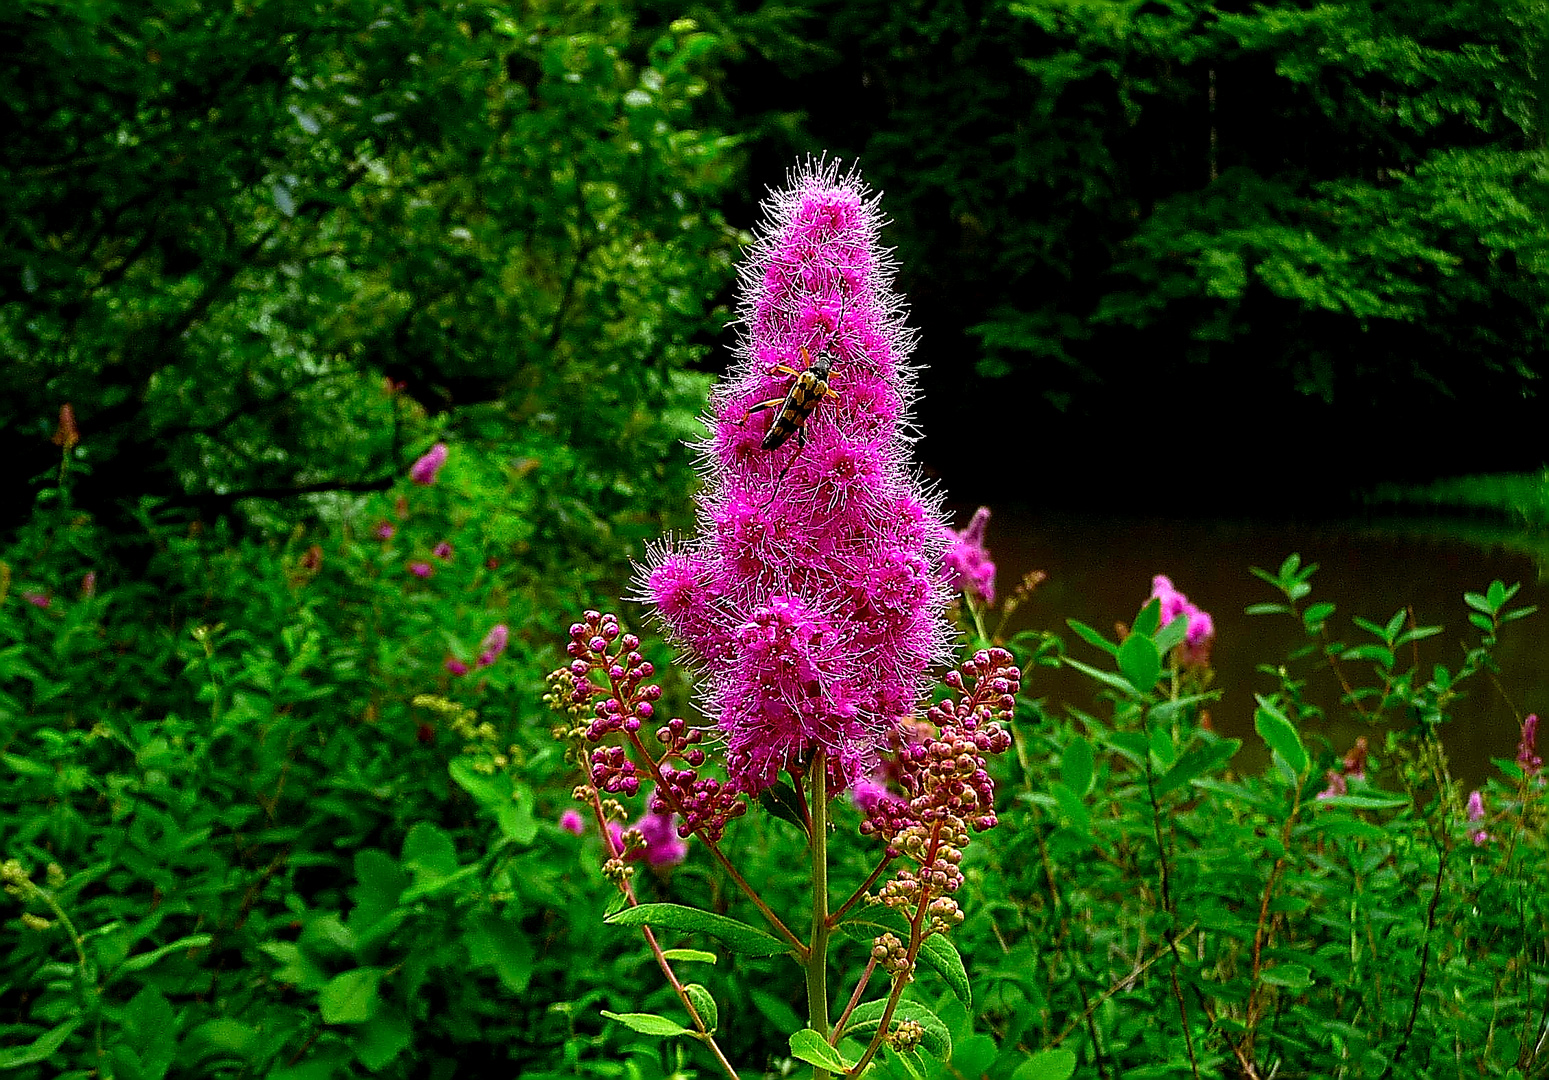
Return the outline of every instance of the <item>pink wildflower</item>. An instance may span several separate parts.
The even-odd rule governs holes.
[[[461,676],[466,675],[469,669],[467,663],[457,657],[449,656],[444,663],[444,669],[454,676]]]
[[[946,587],[940,575],[945,533],[936,499],[927,496],[908,460],[909,407],[915,391],[906,358],[914,343],[891,285],[893,266],[878,244],[881,213],[855,173],[841,175],[835,163],[808,163],[766,203],[764,224],[742,273],[741,322],[747,329],[726,379],[713,391],[709,438],[701,446],[705,479],[696,535],[653,552],[643,589],[666,629],[708,673],[707,710],[726,734],[728,767],[733,783],[750,792],[770,785],[780,770],[825,750],[837,787],[872,771],[893,730],[921,698],[930,665],[947,658]],[[767,449],[780,409],[749,412],[757,403],[782,400],[794,382],[775,365],[798,369],[827,366],[831,396],[821,395],[796,434]]]
[[[436,545],[432,550],[432,554],[437,558],[444,561],[451,561],[453,554],[453,549],[448,541],[443,540]]]
[[[1349,791],[1345,774],[1338,770],[1331,769],[1326,771],[1327,787],[1315,796],[1320,800],[1346,795]]]
[[[1539,719],[1535,714],[1529,714],[1522,723],[1516,760],[1526,776],[1532,777],[1542,769],[1543,761],[1536,751],[1536,733]]]
[[[622,851],[625,861],[644,861],[653,867],[675,865],[684,861],[688,853],[687,843],[678,833],[678,816],[669,811],[651,810],[627,828],[611,821],[608,828],[614,851]],[[629,847],[625,841],[625,833],[637,830],[644,842],[643,846]]]
[[[408,569],[411,574],[418,578],[424,579],[430,577],[433,572],[433,567],[430,563],[423,561],[413,561],[408,564]]]
[[[90,598],[94,596],[96,591],[97,576],[96,571],[92,570],[85,573],[80,584],[80,595],[84,598]]]
[[[430,450],[415,461],[409,471],[410,479],[417,484],[427,486],[434,484],[438,473],[447,460],[449,452],[446,444],[437,442]]]
[[[505,624],[495,624],[482,641],[476,663],[479,668],[488,667],[494,663],[507,647],[510,632]]]
[[[996,568],[984,544],[984,533],[990,514],[989,508],[981,506],[975,513],[968,526],[960,532],[947,528],[948,547],[943,559],[948,586],[952,591],[970,593],[990,604],[994,603]]]
[[[875,774],[869,777],[857,780],[852,785],[850,791],[851,802],[864,813],[869,813],[882,803],[892,801],[902,801],[889,788],[885,781]]]
[[[1185,643],[1179,647],[1179,660],[1186,666],[1203,666],[1208,663],[1210,649],[1215,633],[1212,617],[1189,601],[1187,597],[1175,588],[1169,577],[1159,574],[1154,577],[1151,596],[1160,600],[1161,625],[1165,627],[1182,615],[1187,619]]]
[[[584,831],[584,820],[580,812],[574,808],[569,808],[564,811],[560,817],[558,824],[560,828],[575,835],[580,836]]]
[[[1468,796],[1466,812],[1469,823],[1478,823],[1486,817],[1486,811],[1484,805],[1481,791],[1475,790]],[[1488,842],[1492,838],[1486,830],[1480,828],[1469,831],[1470,838],[1476,846],[1480,846]]]
[[[40,609],[48,609],[51,605],[51,599],[47,594],[40,591],[32,590],[22,592],[21,595],[26,602]]]
[[[385,521],[378,524],[374,530],[374,535],[381,540],[387,540],[392,538],[395,533],[395,527],[391,524]]]

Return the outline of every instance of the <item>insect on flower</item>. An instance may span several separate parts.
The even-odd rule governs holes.
[[[840,396],[827,385],[833,360],[826,352],[813,359],[804,345],[799,350],[805,367],[801,372],[783,364],[774,366],[768,373],[788,375],[793,380],[783,398],[774,398],[754,404],[746,410],[741,422],[745,423],[753,413],[778,407],[778,411],[761,444],[763,450],[775,450],[795,434],[801,444],[805,422],[822,400]]]

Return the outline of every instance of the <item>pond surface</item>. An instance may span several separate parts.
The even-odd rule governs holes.
[[[1004,597],[1027,571],[1042,570],[1048,575],[1007,624],[1007,634],[1026,628],[1054,630],[1072,657],[1105,667],[1106,657],[1074,635],[1065,619],[1075,618],[1112,637],[1115,622],[1130,622],[1150,593],[1152,576],[1165,573],[1190,600],[1212,615],[1217,633],[1211,659],[1222,698],[1210,708],[1215,730],[1245,740],[1243,768],[1257,768],[1265,759],[1252,722],[1254,696],[1278,685],[1256,665],[1279,662],[1305,639],[1299,623],[1284,615],[1246,615],[1248,605],[1283,600],[1276,590],[1250,573],[1250,565],[1274,571],[1292,551],[1318,566],[1306,604],[1321,600],[1338,605],[1329,632],[1348,644],[1376,640],[1350,622],[1356,614],[1383,625],[1397,612],[1411,607],[1419,624],[1445,626],[1443,633],[1418,643],[1421,669],[1427,676],[1437,662],[1456,672],[1467,644],[1477,644],[1479,632],[1468,623],[1464,591],[1484,592],[1492,579],[1523,586],[1509,607],[1537,604],[1539,612],[1505,627],[1497,653],[1501,674],[1498,688],[1483,676],[1473,678],[1443,734],[1454,776],[1474,786],[1496,772],[1490,758],[1514,758],[1521,716],[1533,711],[1549,720],[1549,579],[1530,554],[1476,536],[1467,540],[1438,520],[1306,524],[1095,516],[1004,506],[993,508],[986,541],[998,568],[997,591]],[[1315,751],[1322,736],[1339,755],[1372,727],[1339,701],[1340,689],[1332,672],[1302,664],[1309,700],[1325,709],[1326,720],[1303,735]],[[1094,710],[1096,683],[1074,671],[1041,668],[1023,683],[1028,693],[1056,709]],[[1371,665],[1347,661],[1347,675],[1358,685],[1371,683]],[[955,526],[965,525],[973,507],[950,507]],[[985,622],[992,631],[999,615],[991,612]]]

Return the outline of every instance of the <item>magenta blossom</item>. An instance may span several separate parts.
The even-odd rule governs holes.
[[[968,593],[983,599],[985,603],[993,604],[995,597],[995,580],[996,568],[984,544],[984,533],[990,514],[989,508],[981,506],[975,513],[968,526],[960,532],[949,528],[946,532],[948,546],[944,556],[944,565],[948,587],[953,591]]]
[[[446,444],[437,442],[430,450],[415,461],[409,471],[410,478],[414,483],[427,486],[435,483],[439,471],[446,462],[449,452]]]
[[[577,836],[583,835],[584,830],[584,820],[580,812],[573,808],[568,808],[561,814],[558,824],[560,828]]]
[[[1475,825],[1486,817],[1486,812],[1481,791],[1475,789],[1468,798],[1466,810],[1468,822]],[[1491,839],[1490,834],[1482,828],[1469,830],[1470,839],[1477,847],[1486,843]]]
[[[1201,610],[1176,588],[1168,576],[1158,574],[1153,579],[1152,597],[1161,600],[1160,623],[1165,627],[1182,615],[1187,619],[1185,642],[1178,648],[1177,658],[1185,667],[1201,667],[1208,664],[1210,648],[1215,634],[1213,620],[1209,614]]]
[[[432,550],[432,554],[437,558],[444,561],[450,561],[453,555],[453,549],[448,541],[443,540],[436,545]]]
[[[1522,723],[1516,761],[1526,775],[1531,777],[1541,770],[1543,762],[1536,750],[1536,733],[1539,719],[1535,714],[1529,714]]]
[[[481,668],[491,666],[504,651],[508,645],[509,633],[506,624],[495,624],[482,641],[477,659],[477,666]]]
[[[444,669],[454,676],[462,676],[467,674],[469,669],[467,663],[457,657],[449,656],[444,663]]]
[[[418,578],[424,579],[430,577],[433,572],[433,566],[429,562],[421,561],[416,561],[408,563],[408,569],[411,574]]]
[[[891,791],[884,779],[874,775],[856,780],[850,788],[850,798],[854,805],[864,813],[872,813],[881,803],[902,801],[900,797]]]
[[[678,816],[670,811],[651,810],[627,828],[639,831],[645,842],[643,847],[626,850],[623,837],[627,829],[614,821],[607,826],[615,852],[623,849],[625,861],[644,861],[653,868],[679,864],[686,859],[688,852],[687,841],[678,835]]]
[[[1320,800],[1343,796],[1349,793],[1346,775],[1339,770],[1329,769],[1325,773],[1327,785],[1325,789],[1317,793],[1316,798]]]
[[[378,524],[373,531],[375,536],[379,539],[384,540],[391,539],[395,533],[395,527],[391,524],[385,521]]]
[[[947,659],[950,630],[943,615],[949,596],[941,571],[945,529],[936,499],[926,494],[908,458],[913,336],[903,323],[901,299],[892,290],[893,265],[879,244],[881,213],[855,172],[841,175],[836,163],[808,162],[765,204],[765,219],[741,275],[740,321],[745,331],[727,376],[713,391],[708,437],[700,446],[704,479],[695,535],[653,551],[642,590],[668,632],[707,674],[704,708],[725,734],[731,782],[747,792],[771,785],[780,770],[825,751],[837,788],[872,771],[892,732],[919,703],[931,665]],[[779,406],[797,382],[791,371],[807,372],[805,420]],[[826,394],[815,380],[826,369]]]
[[[40,591],[24,591],[21,594],[23,600],[32,605],[40,609],[48,609],[51,605],[51,599],[47,594]]]

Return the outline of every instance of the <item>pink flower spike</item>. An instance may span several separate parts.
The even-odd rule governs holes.
[[[51,605],[51,598],[45,593],[38,591],[25,591],[20,594],[26,602],[40,609],[48,609]]]
[[[408,569],[411,574],[418,578],[424,579],[430,577],[433,572],[433,567],[430,563],[423,561],[415,561],[408,564]]]
[[[688,852],[687,842],[677,834],[678,817],[674,813],[650,811],[633,825],[640,830],[647,844],[642,852],[631,853],[632,858],[643,858],[652,868],[679,864],[686,859]]]
[[[455,657],[448,657],[443,664],[446,671],[455,676],[461,676],[466,675],[469,669],[468,665],[463,661]]]
[[[1466,812],[1468,821],[1475,822],[1482,820],[1486,815],[1481,791],[1475,790],[1468,796]]]
[[[699,445],[704,481],[694,535],[658,546],[642,571],[643,593],[670,635],[707,672],[706,710],[725,734],[728,770],[733,786],[749,793],[771,785],[780,771],[823,751],[833,767],[833,792],[872,772],[896,728],[918,706],[930,667],[947,659],[951,631],[943,615],[950,596],[941,567],[947,539],[937,498],[925,491],[909,458],[913,372],[906,362],[914,343],[892,284],[894,266],[879,241],[882,219],[876,200],[854,171],[842,174],[836,162],[810,161],[794,170],[785,189],[772,193],[740,278],[739,323],[746,328],[726,377],[712,390],[708,437]],[[762,406],[784,400],[796,385],[810,410]]]
[[[427,486],[434,484],[438,473],[448,458],[449,450],[445,443],[437,442],[430,450],[415,461],[409,471],[410,480],[417,484]]]
[[[481,668],[491,666],[504,651],[508,645],[509,633],[506,624],[496,624],[488,633],[482,641],[476,665]]]
[[[395,527],[389,523],[384,521],[378,524],[374,530],[374,535],[381,540],[387,540],[392,538],[395,533]]]
[[[436,545],[432,550],[432,554],[437,558],[444,561],[450,561],[453,555],[453,549],[448,541],[443,540]]]
[[[96,571],[92,570],[85,573],[80,584],[80,595],[84,598],[90,598],[95,595],[96,589],[97,576]]]
[[[560,817],[558,824],[560,828],[577,836],[583,835],[584,829],[584,820],[579,811],[573,808],[569,808],[564,811]]]
[[[984,533],[990,514],[989,507],[979,507],[967,527],[960,532],[950,529],[946,530],[948,545],[944,558],[947,584],[952,591],[969,593],[992,605],[995,598],[995,580],[996,568],[984,543]]]
[[[1316,795],[1317,799],[1322,800],[1346,795],[1348,791],[1347,781],[1343,773],[1337,770],[1330,769],[1326,771],[1327,787]]]

